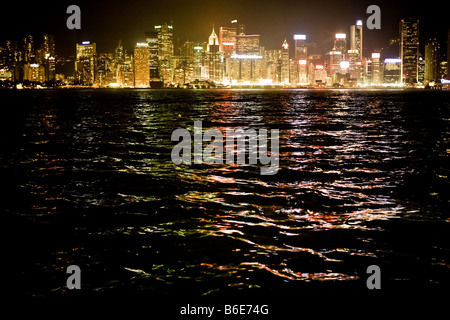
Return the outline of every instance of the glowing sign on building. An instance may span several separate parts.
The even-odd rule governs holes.
[[[304,34],[295,34],[294,36],[294,40],[306,40],[306,35]]]

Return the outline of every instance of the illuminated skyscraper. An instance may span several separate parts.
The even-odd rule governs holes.
[[[282,45],[281,58],[281,82],[286,84],[290,83],[290,74],[289,53],[289,46],[286,40],[287,39],[285,39]]]
[[[146,32],[146,40],[148,44],[150,51],[150,81],[160,81],[159,62],[159,41],[158,32],[154,31],[155,32]]]
[[[233,19],[232,23],[233,27],[221,27],[219,33],[219,38],[220,50],[223,54],[224,62],[224,77],[227,81],[231,81],[231,57],[236,51],[236,40],[237,30],[236,26],[237,21]]]
[[[350,50],[358,50],[359,59],[362,60],[363,54],[363,24],[361,20],[357,20],[356,24],[351,26],[350,29]]]
[[[44,34],[40,52],[40,62],[44,69],[44,77],[45,81],[54,81],[56,77],[56,68],[55,49],[55,45],[54,36],[49,34]]]
[[[380,64],[381,58],[381,54],[378,52],[374,52],[376,53],[372,53],[371,57],[372,61],[372,68],[371,72],[372,76],[372,84],[377,85],[379,85],[382,81],[382,75],[381,62]]]
[[[35,62],[35,58],[36,56],[34,40],[33,36],[29,35],[27,35],[27,36],[23,38],[22,58],[23,62]]]
[[[305,85],[308,81],[308,49],[306,41],[306,35],[302,34],[295,34],[294,37],[295,48],[294,52],[298,75],[298,82]]]
[[[346,34],[344,33],[337,33],[335,36],[334,46],[334,50],[344,52],[346,52]]]
[[[174,54],[173,33],[173,25],[164,24],[166,25],[158,25],[154,27],[155,30],[158,34],[158,43],[159,51],[158,49],[159,69],[160,75],[162,79],[166,84],[170,84],[172,81],[172,58]]]
[[[419,21],[411,19],[402,19],[400,23],[400,57],[402,61],[402,84],[414,84],[418,82],[418,69],[419,47]]]
[[[219,33],[219,39],[220,51],[224,53],[224,58],[230,58],[233,53],[235,49],[236,43],[236,35],[237,31],[235,27],[221,27]]]
[[[148,88],[150,85],[150,48],[148,43],[137,43],[134,50],[134,72],[135,76],[134,83],[135,88]]]
[[[401,59],[393,58],[386,58],[384,61],[384,81],[385,83],[396,84],[401,84],[401,69],[402,61]]]
[[[440,46],[436,39],[431,39],[425,46],[425,62],[424,81],[425,85],[430,82],[437,81],[438,79],[439,62]]]
[[[450,27],[448,30],[447,47],[447,79],[450,79]]]
[[[260,35],[237,35],[236,38],[236,54],[239,55],[259,55],[260,51]]]
[[[97,58],[96,43],[92,43],[88,41],[84,41],[80,44],[76,44],[76,57],[75,66],[76,80],[85,85],[92,85],[95,83],[96,75],[96,66]]]
[[[222,82],[222,72],[221,53],[219,49],[220,47],[219,43],[219,39],[215,32],[213,27],[213,29],[208,41],[207,49],[208,67],[209,79],[215,82]]]

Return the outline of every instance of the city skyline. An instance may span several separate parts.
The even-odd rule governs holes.
[[[212,26],[225,26],[232,20],[236,19],[247,26],[248,34],[261,34],[261,45],[269,49],[275,49],[286,38],[290,41],[291,35],[301,33],[316,41],[319,47],[326,48],[333,39],[334,34],[341,29],[348,33],[347,26],[358,20],[364,21],[370,16],[366,12],[368,5],[375,4],[381,7],[381,30],[370,30],[364,27],[369,52],[384,47],[393,38],[398,36],[398,20],[409,17],[423,21],[420,31],[424,41],[429,38],[437,38],[441,43],[446,37],[446,31],[449,26],[444,11],[439,9],[441,2],[435,2],[432,6],[420,5],[412,5],[404,1],[397,2],[381,1],[374,3],[370,1],[344,1],[340,2],[328,1],[317,3],[285,0],[277,2],[265,1],[240,3],[236,1],[229,1],[221,3],[206,3],[195,0],[188,3],[177,1],[172,1],[161,3],[144,3],[132,0],[127,2],[119,1],[98,1],[91,3],[83,1],[67,2],[51,1],[47,4],[24,9],[13,3],[5,4],[5,12],[15,12],[20,14],[5,15],[4,24],[12,27],[0,30],[0,39],[4,40],[20,38],[29,34],[54,34],[58,47],[58,54],[62,56],[74,55],[73,44],[88,40],[98,43],[100,52],[111,52],[116,46],[118,40],[122,40],[126,50],[133,50],[135,44],[144,40],[144,34],[157,24],[169,23],[173,25],[176,33],[174,40],[175,46],[186,41],[206,41]],[[81,10],[81,30],[68,30],[65,23],[68,16],[66,9],[69,4],[78,4]]]
[[[20,83],[24,81],[39,82],[56,82],[60,85],[75,85],[101,87],[188,87],[197,86],[199,81],[209,82],[208,86],[237,86],[247,85],[300,87],[333,86],[357,87],[366,86],[412,86],[417,87],[432,86],[441,79],[449,79],[447,50],[450,39],[438,40],[438,29],[429,38],[427,20],[403,16],[397,23],[398,27],[397,34],[383,40],[382,46],[370,36],[375,33],[386,31],[382,18],[384,14],[380,7],[371,5],[364,10],[365,17],[356,16],[345,25],[335,29],[331,36],[315,37],[313,33],[301,32],[283,35],[278,32],[278,43],[274,46],[267,46],[266,35],[247,25],[245,20],[229,19],[226,23],[209,25],[209,37],[203,36],[194,40],[180,40],[180,35],[187,30],[177,28],[173,21],[169,23],[154,22],[152,26],[145,29],[130,48],[126,45],[131,41],[116,36],[114,49],[103,50],[108,39],[79,37],[83,30],[74,30],[77,40],[72,46],[76,48],[75,53],[64,57],[56,36],[49,34],[35,36],[28,34],[17,39],[7,40],[0,47],[0,79]],[[324,28],[333,25],[332,19],[322,22]],[[342,20],[345,15],[337,12],[337,20]],[[273,26],[270,33],[280,31]],[[194,29],[188,28],[189,33],[195,34]],[[380,13],[371,12],[374,6]],[[103,26],[103,20],[98,17],[98,22]],[[433,27],[438,28],[438,24],[432,23]],[[341,12],[353,11],[349,9]]]

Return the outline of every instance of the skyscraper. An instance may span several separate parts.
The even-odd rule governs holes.
[[[381,62],[380,57],[381,59],[381,54],[378,52],[374,52],[371,56],[372,62],[371,66],[372,68],[371,72],[372,78],[372,84],[377,85],[379,85],[382,81],[382,75]]]
[[[134,50],[134,69],[135,79],[134,84],[135,88],[148,88],[150,85],[150,48],[148,43],[137,43]]]
[[[302,34],[294,34],[294,56],[296,63],[297,72],[298,72],[297,78],[299,83],[306,84],[308,80],[308,72],[307,74],[308,66],[308,49],[306,41],[306,35]]]
[[[92,85],[95,83],[96,75],[96,66],[97,58],[96,43],[92,43],[89,41],[84,41],[80,44],[76,44],[76,55],[75,68],[76,78],[81,84],[86,85]]]
[[[154,31],[158,33],[158,48],[159,69],[160,75],[162,79],[165,83],[172,83],[172,58],[174,54],[173,31],[173,25],[163,24],[165,25],[158,25],[154,27]]]
[[[147,32],[145,33],[147,42],[150,50],[150,81],[160,81],[159,62],[159,41],[158,32],[154,31],[152,32]]]
[[[448,30],[447,47],[447,79],[450,79],[450,27]]]
[[[334,48],[333,50],[344,52],[346,51],[346,34],[344,33],[338,33],[335,35]]]
[[[44,58],[47,54],[50,57],[55,57],[55,45],[54,36],[49,34],[45,34],[43,37],[42,47]]]
[[[400,23],[400,57],[402,61],[402,83],[410,85],[414,84],[418,82],[418,69],[419,47],[419,21],[411,19],[402,19]]]
[[[290,83],[290,75],[289,54],[289,46],[286,39],[285,39],[282,45],[281,60],[281,82],[286,84]]]
[[[355,25],[350,26],[350,50],[358,50],[359,59],[362,60],[363,54],[363,24],[361,20],[357,20]]]
[[[439,58],[439,54],[440,48],[439,44],[436,39],[430,40],[425,46],[425,64],[424,83],[427,84],[434,81],[438,80]]]
[[[54,81],[56,77],[56,68],[55,49],[55,45],[54,36],[49,34],[44,34],[41,49],[41,63],[43,64],[44,72],[44,77],[45,81]]]
[[[232,55],[236,45],[236,34],[237,32],[236,27],[221,27],[219,31],[219,39],[220,51],[224,53],[224,58],[228,58]]]
[[[216,34],[213,27],[212,33],[209,38],[207,48],[208,67],[209,71],[209,79],[215,82],[220,82],[222,81],[221,77],[222,73],[221,66],[221,55],[218,36]]]

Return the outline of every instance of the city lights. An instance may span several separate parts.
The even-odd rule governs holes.
[[[317,45],[322,39],[311,39],[304,33],[293,33],[290,41],[281,39],[275,48],[268,46],[261,34],[247,34],[245,25],[233,19],[226,25],[205,30],[203,38],[192,41],[180,41],[173,24],[156,24],[148,31],[144,31],[132,50],[127,50],[120,40],[113,52],[101,52],[97,50],[97,42],[83,41],[75,44],[75,57],[69,60],[74,70],[66,74],[56,73],[57,65],[69,63],[56,57],[53,35],[44,35],[42,43],[43,49],[36,50],[37,46],[32,36],[27,36],[13,48],[11,41],[0,47],[0,67],[3,71],[0,81],[32,81],[36,82],[57,81],[61,84],[84,87],[188,88],[199,87],[261,86],[308,87],[322,86],[333,87],[338,86],[355,87],[387,84],[423,87],[428,83],[443,84],[440,80],[448,73],[446,64],[439,64],[438,45],[435,39],[426,44],[426,57],[418,55],[419,20],[401,19],[400,24],[400,42],[390,44],[398,46],[400,55],[381,60],[381,52],[366,53],[363,49],[372,45],[364,37],[363,20],[359,19],[350,24],[348,33],[341,29],[334,35],[334,39],[324,47]]]

